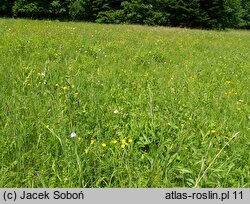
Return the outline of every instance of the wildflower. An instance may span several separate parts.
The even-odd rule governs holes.
[[[192,119],[192,117],[187,118],[191,121]]]
[[[128,142],[131,143],[134,141],[131,139],[129,139]]]
[[[81,136],[80,138],[79,136],[78,141],[81,142],[82,140]]]
[[[114,114],[118,114],[120,112],[118,110],[114,110]]]
[[[84,113],[88,112],[87,111],[85,108],[85,106],[82,111]]]
[[[184,127],[184,124],[181,124],[181,127]]]
[[[119,142],[117,140],[113,140],[113,144],[117,144]]]
[[[73,95],[76,97],[77,97],[79,93],[77,92]]]
[[[75,86],[74,85],[73,83],[71,86],[71,87],[73,90]]]
[[[91,140],[90,144],[92,145],[96,142],[94,140]]]
[[[67,88],[65,85],[63,88],[64,91],[68,89]]]
[[[125,148],[125,144],[122,144],[121,147],[123,150]]]
[[[107,145],[104,143],[102,143],[102,147],[106,147]]]
[[[84,150],[85,154],[88,154],[89,150],[87,149]]]
[[[121,142],[123,142],[121,143],[125,145],[126,144],[126,140],[124,138]]]
[[[73,132],[70,134],[70,138],[75,138],[77,136],[75,132]]]
[[[211,133],[214,134],[216,133],[216,130],[211,130]]]
[[[54,85],[57,87],[60,85],[58,84]]]

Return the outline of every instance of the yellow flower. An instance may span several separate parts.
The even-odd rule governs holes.
[[[122,144],[121,147],[123,150],[125,148],[125,144]]]
[[[128,142],[131,143],[134,141],[131,139],[129,139]]]
[[[126,145],[124,144],[126,144],[126,140],[124,139],[122,140],[122,144]]]
[[[77,92],[73,95],[76,97],[77,97],[79,93]]]
[[[216,132],[216,130],[211,130],[211,133],[215,134]]]
[[[96,142],[94,140],[91,140],[90,144],[92,145]]]
[[[78,141],[81,142],[82,140],[82,138],[80,137],[78,137]]]
[[[113,140],[113,144],[117,144],[119,142],[117,140]]]
[[[102,143],[102,147],[106,147],[107,145],[104,143]]]
[[[67,87],[65,86],[64,85],[63,90],[67,90]]]
[[[191,121],[192,119],[192,117],[187,118]]]
[[[60,85],[58,84],[54,85],[57,87]]]
[[[181,127],[184,127],[184,124],[181,124]]]
[[[74,85],[73,83],[71,86],[71,87],[73,90],[75,86]]]
[[[89,150],[87,149],[84,150],[85,154],[88,154]]]

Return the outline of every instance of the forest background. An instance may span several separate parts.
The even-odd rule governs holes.
[[[59,0],[0,0],[0,16],[3,17],[28,18],[37,19],[57,19],[63,21],[84,21],[101,23],[128,24],[140,24],[165,26],[184,27],[210,29],[224,29],[228,28],[243,29],[250,29],[250,0],[142,0]]]

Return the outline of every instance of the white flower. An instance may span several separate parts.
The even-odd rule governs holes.
[[[120,112],[118,110],[114,110],[114,114],[118,114]]]
[[[77,136],[75,132],[73,132],[70,134],[70,138],[75,138]]]

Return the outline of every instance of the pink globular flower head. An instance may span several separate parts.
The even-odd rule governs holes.
[[[75,132],[73,132],[70,134],[70,138],[76,138],[76,136],[77,136]]]

